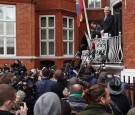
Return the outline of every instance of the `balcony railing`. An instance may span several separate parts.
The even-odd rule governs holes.
[[[92,52],[93,61],[91,62],[96,63],[102,63],[104,61],[105,63],[109,63],[114,64],[114,63],[119,64],[117,63],[122,63],[123,58],[122,45],[122,39],[121,32],[119,32],[119,36],[110,37],[106,38],[96,38],[91,40],[91,43],[95,42],[95,47]]]

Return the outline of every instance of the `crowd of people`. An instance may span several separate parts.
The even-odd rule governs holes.
[[[6,70],[1,68],[0,77],[0,114],[3,115],[61,115],[117,115],[133,115],[135,108],[131,109],[129,101],[126,94],[124,85],[121,81],[118,76],[111,74],[107,72],[105,67],[100,68],[100,71],[95,71],[93,67],[90,65],[85,66],[81,76],[81,78],[74,69],[69,67],[64,69],[57,69],[57,65],[53,68],[44,67],[40,70],[33,68],[29,73],[23,63],[22,65],[20,60],[16,60],[9,68],[6,63]],[[19,69],[23,67],[24,69]]]
[[[0,68],[0,115],[135,115],[135,108],[131,109],[129,101],[126,94],[124,85],[118,76],[112,74],[107,72],[105,67],[101,67],[98,72],[89,64],[85,65],[82,69],[81,74],[78,75],[77,68],[73,67],[72,64],[67,64],[70,66],[65,66],[65,69],[62,68],[57,70],[57,66],[49,67],[43,67],[41,70],[33,67],[29,73],[22,61],[16,60],[10,67],[6,64]],[[113,21],[113,17],[110,13],[109,7],[105,7],[104,12],[105,12],[105,16],[103,20],[101,25],[98,25],[94,22],[90,24],[93,28],[93,38],[97,34],[100,36],[104,35],[104,33],[108,33],[113,35],[112,25]]]

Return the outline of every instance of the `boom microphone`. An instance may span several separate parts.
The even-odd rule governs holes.
[[[82,44],[78,50],[75,55],[75,57],[79,55],[81,55],[83,49],[84,51],[86,49],[86,45],[84,44]]]
[[[80,52],[83,52],[81,51],[86,49],[86,45],[84,44],[82,44],[79,49]]]

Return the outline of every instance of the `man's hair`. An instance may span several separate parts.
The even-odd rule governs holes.
[[[0,84],[11,84],[11,80],[9,75],[5,73],[0,77]]]
[[[104,84],[100,83],[98,84],[96,84],[91,87],[89,91],[90,100],[93,102],[97,102],[96,103],[100,102],[101,97],[105,97],[106,95],[106,91],[105,93],[106,86]]]
[[[79,84],[75,84],[71,86],[70,89],[70,93],[73,94],[73,93],[82,94],[83,90],[83,87]]]
[[[64,74],[62,70],[58,69],[54,72],[54,77],[57,79],[63,79],[64,78]]]
[[[94,21],[92,21],[91,24],[98,24]]]
[[[15,97],[16,90],[11,86],[6,84],[0,84],[0,106],[1,106],[8,100],[13,100]]]
[[[110,10],[110,7],[109,6],[105,6],[104,10],[105,9]]]
[[[42,75],[45,77],[49,77],[50,71],[47,67],[43,67],[42,70]]]
[[[71,115],[72,110],[71,109],[70,105],[66,100],[62,99],[61,100],[61,115]]]

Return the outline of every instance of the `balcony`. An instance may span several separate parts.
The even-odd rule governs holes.
[[[90,40],[90,44],[91,46],[89,47],[93,47],[95,48],[91,48],[90,53],[88,53],[82,52],[82,54],[85,58],[83,59],[83,63],[85,63],[88,59],[88,61],[90,60],[92,64],[92,66],[96,67],[100,67],[102,63],[103,64],[104,64],[111,69],[120,69],[120,70],[124,69],[123,62],[122,64],[123,59],[122,42],[122,37],[121,32],[119,32],[119,36],[110,37],[104,38],[98,38],[92,39]],[[89,38],[87,36],[87,42]],[[89,59],[86,58],[89,57]],[[91,56],[88,56],[89,55]]]

